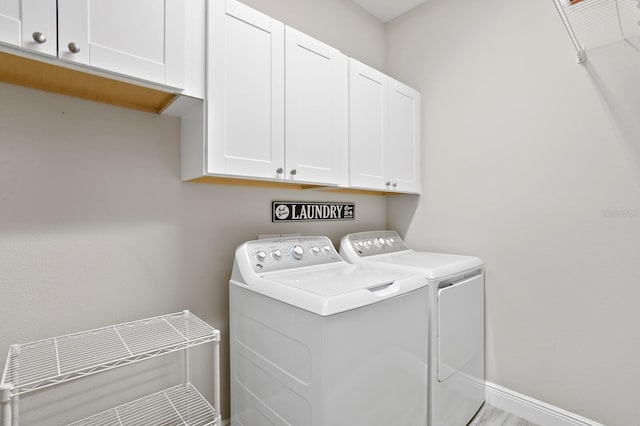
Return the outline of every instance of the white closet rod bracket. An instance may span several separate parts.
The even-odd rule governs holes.
[[[586,52],[583,46],[579,42],[575,33],[569,21],[561,3],[562,0],[553,0],[554,6],[562,21],[574,47],[576,49],[577,59],[577,63],[584,63],[587,58]]]

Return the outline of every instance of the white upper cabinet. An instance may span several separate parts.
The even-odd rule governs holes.
[[[53,56],[57,55],[56,0],[0,0],[0,43],[11,45],[42,54]]]
[[[284,106],[284,28],[283,24],[234,0],[209,2],[209,23],[207,107],[208,138],[206,172],[212,174],[226,174],[242,176],[278,179],[284,177]]]
[[[284,24],[235,0],[208,1],[207,16],[207,81],[205,102],[192,107],[182,119],[181,174],[183,180],[216,182],[221,178],[296,183],[312,186],[348,187],[396,192],[419,193],[419,122],[420,94],[373,69],[348,58],[338,50]]]
[[[183,88],[185,77],[185,58],[186,10],[184,0],[58,0],[58,55],[60,59],[82,64],[120,74],[177,88]]]
[[[384,156],[384,136],[387,125],[386,121],[388,116],[389,78],[380,72],[351,58],[349,62],[349,138],[350,186],[373,189],[385,189]]]
[[[347,186],[348,178],[348,58],[334,48],[318,41],[292,28],[286,27],[286,178],[298,181],[314,182]]]
[[[420,94],[407,86],[360,62],[350,58],[349,68],[349,185],[358,188],[414,193],[420,193]]]
[[[205,149],[204,174],[330,185],[346,185],[348,180],[347,99],[347,58],[337,50],[297,31],[235,0],[209,2],[208,17],[207,79]],[[188,177],[199,175],[195,170],[182,175]],[[185,162],[197,166],[203,162],[196,160]],[[183,150],[195,154],[195,149]]]
[[[420,122],[421,96],[419,92],[391,78],[390,85],[388,126],[385,135],[384,154],[386,162],[385,169],[385,174],[391,185],[391,189],[400,192],[412,192],[419,193],[421,188],[420,165]]]

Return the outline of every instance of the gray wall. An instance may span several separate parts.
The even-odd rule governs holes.
[[[0,347],[3,352],[11,343],[22,343],[51,336],[188,309],[222,331],[223,415],[228,418],[228,285],[235,248],[244,241],[256,238],[258,234],[291,233],[328,236],[337,244],[344,233],[386,227],[386,199],[380,196],[333,194],[310,191],[183,183],[179,182],[179,120],[17,87],[0,83]],[[149,366],[128,367],[122,372],[23,397],[23,424],[61,424],[157,390],[180,381],[182,364],[179,355]],[[347,1],[318,2],[295,0],[295,25],[367,62],[384,64],[384,26]],[[337,223],[277,224],[270,223],[270,202],[277,199],[355,201],[357,220]],[[210,348],[194,349],[193,382],[211,400]],[[265,11],[282,11],[283,1],[258,2]],[[327,25],[327,15],[340,16],[343,22],[339,27]],[[83,390],[104,384],[92,394]],[[368,35],[356,41],[352,34]]]
[[[625,43],[591,52],[587,66],[577,65],[572,47],[551,1],[488,0],[483,2],[432,0],[387,25],[387,73],[420,89],[423,96],[423,194],[420,198],[395,196],[388,201],[388,224],[405,234],[409,243],[417,248],[482,256],[486,262],[487,380],[612,426],[637,425],[637,384],[640,380],[638,325],[640,321],[640,269],[640,96],[640,43]]]

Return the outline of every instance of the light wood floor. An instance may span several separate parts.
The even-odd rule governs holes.
[[[503,411],[485,403],[485,404],[472,420],[468,426],[539,426],[507,412]]]

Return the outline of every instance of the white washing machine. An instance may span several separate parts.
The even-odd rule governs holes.
[[[233,426],[291,425],[296,426],[353,426],[424,425],[427,419],[428,365],[428,348],[425,336],[428,331],[428,316],[424,307],[428,299],[427,280],[402,272],[353,265],[343,261],[327,237],[296,237],[250,241],[237,248],[230,286],[231,416]]]
[[[483,404],[485,399],[484,352],[484,268],[482,260],[475,257],[413,251],[406,245],[395,231],[374,231],[346,235],[341,239],[340,253],[345,260],[361,266],[372,266],[414,274],[419,274],[429,281],[429,293],[428,310],[430,315],[429,346],[429,385],[428,426],[463,426],[467,424]]]

